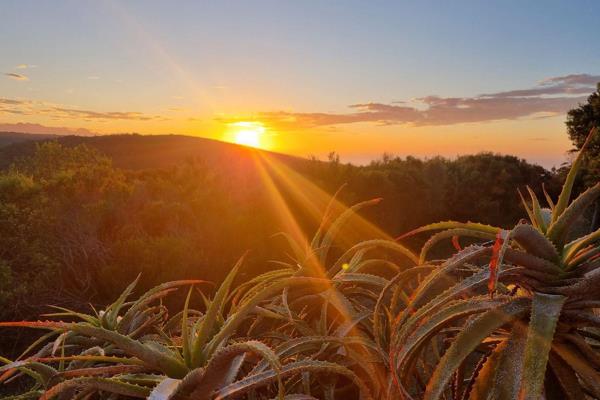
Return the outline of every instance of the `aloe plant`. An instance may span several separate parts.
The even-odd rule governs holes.
[[[395,384],[390,391],[403,398],[506,399],[536,399],[545,398],[565,399],[600,398],[599,351],[600,337],[597,330],[600,322],[594,311],[600,304],[600,230],[575,238],[572,233],[582,231],[577,226],[585,209],[600,196],[600,184],[594,185],[574,200],[570,201],[573,184],[590,138],[597,132],[594,128],[573,163],[556,203],[544,190],[548,207],[544,209],[534,192],[529,187],[530,203],[523,201],[530,223],[522,222],[509,230],[473,223],[443,222],[422,227],[403,236],[438,230],[423,246],[420,256],[420,263],[432,266],[431,272],[419,284],[405,309],[397,316],[391,329],[389,350]],[[439,241],[454,237],[468,237],[480,243],[462,249],[447,261],[428,261],[428,252]]]

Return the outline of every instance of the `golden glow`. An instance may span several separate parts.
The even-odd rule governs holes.
[[[231,123],[228,125],[231,135],[232,133],[234,143],[246,146],[257,148],[264,147],[263,138],[265,132],[265,128],[263,124],[259,122],[248,122],[242,121],[240,122]]]

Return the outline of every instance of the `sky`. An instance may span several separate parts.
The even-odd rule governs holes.
[[[362,164],[387,153],[402,156],[432,157],[438,155],[450,157],[484,151],[513,154],[548,167],[561,165],[571,147],[564,125],[566,111],[585,100],[600,79],[600,2],[596,1],[309,1],[51,1],[5,1],[0,4],[0,130],[58,133],[99,134],[134,132],[145,134],[185,134],[246,143],[293,155],[323,157],[332,150],[338,152],[343,160]]]

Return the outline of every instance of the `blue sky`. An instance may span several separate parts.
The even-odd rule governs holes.
[[[5,74],[0,81],[0,98],[30,100],[77,109],[104,112],[139,113],[155,116],[155,120],[84,118],[60,115],[19,115],[0,110],[0,123],[25,123],[83,128],[102,133],[133,130],[145,133],[176,132],[218,137],[224,131],[215,120],[259,118],[267,113],[349,113],[349,105],[371,103],[392,104],[433,95],[447,98],[464,97],[534,87],[543,79],[577,74],[600,75],[600,23],[600,2],[594,1],[434,1],[123,1],[7,1],[2,4],[2,22],[0,26],[0,72],[27,77],[20,80]],[[410,135],[411,125],[403,122],[394,127],[361,120],[356,123],[329,127],[326,142],[330,146],[361,136],[395,141],[398,153],[408,153],[415,138]],[[323,128],[296,134],[279,126],[275,149],[299,154],[310,150]],[[510,118],[477,127],[470,123],[460,132],[497,133]],[[529,127],[538,135],[549,128],[547,120],[539,123],[519,115],[519,133]],[[569,145],[563,138],[544,157],[558,161]],[[360,156],[360,140],[348,149],[337,149],[351,157],[372,157],[376,148]],[[552,118],[550,138],[558,139],[564,115]],[[435,154],[434,148],[413,146],[417,155]],[[450,156],[464,151],[452,148],[438,153]],[[314,148],[314,154],[332,150]],[[458,128],[452,127],[446,134],[453,135]],[[483,144],[479,150],[495,150]],[[411,138],[402,143],[402,134]],[[430,135],[440,128],[429,128]]]

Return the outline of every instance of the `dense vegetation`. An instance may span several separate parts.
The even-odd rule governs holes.
[[[376,201],[361,202],[336,216],[333,206],[328,207],[314,237],[306,246],[289,238],[291,261],[280,261],[277,267],[233,288],[233,281],[244,264],[241,259],[210,298],[202,280],[182,280],[160,284],[131,301],[138,278],[107,308],[86,313],[59,308],[50,317],[69,321],[4,322],[0,326],[37,328],[49,331],[13,362],[5,358],[0,381],[24,381],[19,398],[139,398],[162,399],[337,399],[413,398],[436,399],[566,399],[600,398],[598,364],[599,322],[593,310],[600,305],[598,293],[600,230],[591,232],[583,212],[600,197],[600,182],[572,201],[575,176],[583,161],[584,143],[556,199],[544,191],[545,208],[532,189],[523,205],[529,218],[508,229],[479,223],[441,222],[419,227],[399,239],[439,230],[425,242],[418,256],[395,240],[377,239],[362,241],[338,253],[332,247],[344,233],[353,214]],[[189,287],[181,312],[170,314],[163,300],[180,287]],[[455,249],[446,259],[431,259],[430,250],[441,241],[451,241]],[[460,240],[466,236],[477,243],[462,248]]]
[[[77,145],[72,147],[53,142],[39,144],[35,153],[16,162],[0,174],[0,273],[0,319],[28,318],[39,313],[49,303],[73,306],[106,302],[123,289],[124,284],[142,272],[140,287],[147,288],[168,280],[196,277],[219,282],[240,254],[251,248],[246,276],[264,272],[266,260],[282,258],[286,241],[272,235],[285,230],[257,173],[248,153],[246,164],[236,167],[210,168],[202,163],[191,161],[169,168],[134,170],[115,168],[109,159],[88,146]],[[367,218],[392,236],[432,221],[449,219],[462,220],[475,219],[507,228],[524,216],[515,188],[529,184],[540,189],[543,183],[553,193],[557,175],[513,157],[483,154],[450,160],[439,158],[429,160],[385,158],[364,168],[333,162],[308,161],[295,169],[331,194],[347,182],[340,196],[346,204],[380,196],[384,201],[364,213]],[[276,182],[304,231],[314,231],[319,224],[297,200],[298,195]],[[315,204],[321,211],[327,202],[325,198]]]

